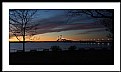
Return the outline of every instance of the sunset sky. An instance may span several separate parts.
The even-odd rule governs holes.
[[[103,18],[92,18],[91,16],[84,14],[72,16],[68,16],[68,10],[38,10],[36,14],[34,15],[33,20],[29,23],[31,24],[27,24],[28,26],[31,25],[38,25],[34,27],[29,30],[27,30],[26,34],[28,34],[28,36],[26,36],[26,40],[29,41],[56,41],[58,36],[61,35],[63,36],[63,38],[71,40],[76,41],[87,39],[107,39],[107,35],[111,32],[106,31],[106,27],[102,24],[98,22]],[[12,31],[9,31],[9,35],[10,35],[9,41],[18,41],[14,34],[10,32]],[[19,34],[17,36],[22,42],[22,36]],[[15,29],[15,25],[10,25],[10,26],[13,30]],[[30,36],[33,32],[34,34],[30,39]]]

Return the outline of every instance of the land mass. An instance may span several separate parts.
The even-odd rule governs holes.
[[[41,51],[21,52],[10,53],[9,58],[9,64],[12,65],[113,65],[114,63],[114,54],[113,50],[107,50],[103,49],[99,50],[89,49],[91,50],[76,50],[60,51]]]

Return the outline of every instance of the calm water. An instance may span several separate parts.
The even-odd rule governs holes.
[[[55,43],[51,42],[53,43],[49,42],[44,42],[42,43],[25,43],[25,47],[26,51],[35,50],[42,51],[44,49],[50,49],[52,45],[53,46],[59,46],[59,47],[63,49],[61,50],[69,50],[67,49],[71,46],[75,46],[74,45],[78,48],[86,48],[84,49],[93,48],[98,49],[102,48],[106,48],[110,49],[111,48],[111,44],[109,43],[68,43],[64,42],[66,43],[62,42],[53,42]],[[20,43],[10,43],[10,52],[16,52],[18,50],[22,50],[22,45],[24,44]]]

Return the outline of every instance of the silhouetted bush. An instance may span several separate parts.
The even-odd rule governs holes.
[[[90,48],[89,51],[96,51],[96,49],[94,48]]]
[[[17,52],[23,52],[23,50],[17,50]]]
[[[58,46],[51,46],[50,50],[51,49],[53,51],[62,51],[62,49]]]
[[[71,51],[78,49],[77,48],[76,46],[75,46],[71,46],[67,49]]]
[[[37,52],[37,50],[30,50],[30,52]]]
[[[43,49],[43,51],[49,51],[49,49]]]
[[[79,48],[78,51],[85,51],[85,49],[83,48]]]
[[[100,50],[109,50],[107,48],[103,48]]]

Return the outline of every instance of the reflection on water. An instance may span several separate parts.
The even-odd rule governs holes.
[[[58,46],[63,50],[69,50],[67,49],[71,46],[76,46],[79,50],[79,48],[83,48],[88,49],[89,48],[93,48],[97,49],[104,48],[110,49],[112,45],[113,44],[107,43],[64,43],[62,42],[58,43],[54,42],[54,43],[49,42],[43,43],[45,42],[41,43],[25,43],[25,47],[26,51],[35,50],[33,49],[40,51],[42,51],[44,49],[50,49],[52,45],[53,46]],[[22,50],[23,44],[21,43],[10,43],[10,52],[12,52],[18,50]]]

